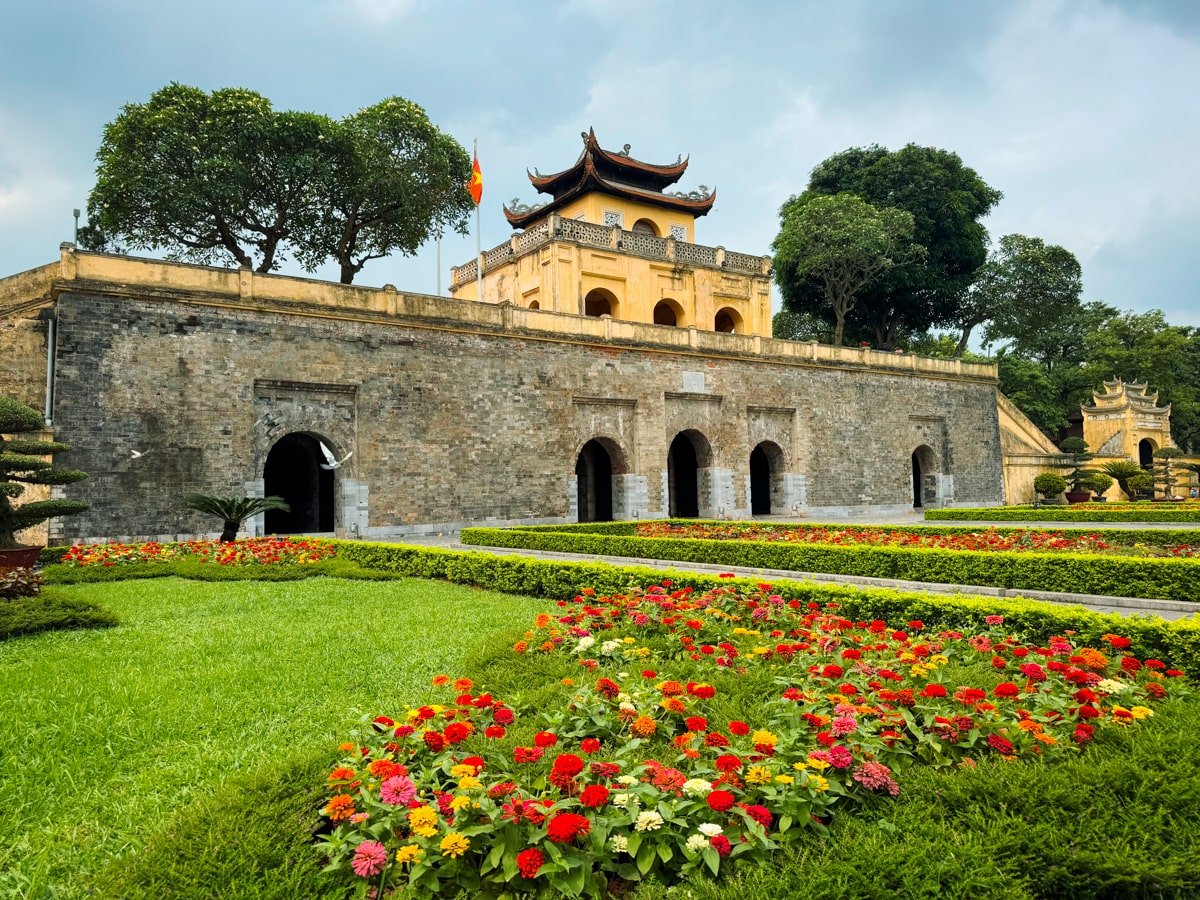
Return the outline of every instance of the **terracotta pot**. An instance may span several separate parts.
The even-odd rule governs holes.
[[[1092,495],[1087,491],[1068,491],[1064,494],[1068,502],[1073,504],[1078,503],[1084,503],[1089,501]]]
[[[36,564],[43,547],[34,546],[11,549],[0,549],[0,569],[13,568],[33,568]]]

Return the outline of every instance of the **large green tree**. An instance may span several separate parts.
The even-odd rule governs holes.
[[[794,210],[815,197],[851,193],[880,209],[901,209],[913,217],[911,245],[925,250],[920,264],[895,266],[863,286],[847,324],[847,329],[868,328],[878,347],[891,348],[899,335],[955,323],[965,293],[987,256],[987,233],[981,221],[1002,196],[952,152],[910,144],[894,152],[878,146],[848,149],[825,160],[812,171],[807,190],[785,202],[780,215],[785,223]],[[825,302],[820,284],[786,267],[775,270],[785,307],[794,311],[819,310]]]
[[[240,88],[206,91],[173,83],[154,93],[146,103],[128,104],[106,128],[97,157],[97,181],[88,201],[89,227],[82,237],[86,246],[101,249],[118,247],[165,251],[168,255],[210,264],[227,260],[265,272],[275,270],[289,252],[310,272],[331,259],[338,264],[342,282],[350,283],[368,260],[394,253],[410,254],[434,233],[465,227],[470,202],[464,187],[471,165],[464,148],[431,124],[422,108],[396,96],[339,121],[315,113],[274,110],[265,96]]]
[[[773,244],[775,268],[790,273],[789,285],[801,282],[815,286],[834,317],[833,344],[842,345],[846,318],[855,305],[859,295],[872,280],[900,265],[915,262],[923,256],[923,249],[912,244],[913,216],[903,210],[875,207],[853,194],[840,194],[810,197],[806,202],[785,207],[781,230]]]

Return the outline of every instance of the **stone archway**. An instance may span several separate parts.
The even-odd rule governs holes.
[[[711,506],[707,494],[711,487],[701,472],[711,466],[712,457],[711,446],[703,434],[692,428],[678,433],[672,441],[668,453],[668,513],[670,517],[687,518],[698,518],[702,509]]]
[[[750,503],[752,515],[767,515],[783,512],[785,505],[785,488],[784,479],[786,464],[784,454],[779,445],[771,441],[762,441],[752,449],[750,457]]]
[[[718,311],[714,318],[714,329],[719,332],[730,333],[740,333],[743,331],[742,318],[738,312],[731,308],[727,307]]]
[[[584,314],[593,317],[609,316],[616,319],[619,304],[616,296],[609,290],[602,288],[595,288],[588,292],[584,299]]]
[[[585,443],[578,454],[575,468],[577,492],[577,522],[612,521],[614,516],[613,489],[614,466],[612,457],[603,443],[596,438]]]
[[[264,529],[267,534],[329,533],[335,531],[334,471],[320,468],[325,459],[319,444],[329,445],[328,441],[303,432],[294,432],[285,435],[274,443],[267,455],[263,475],[265,496],[280,496],[290,505],[291,512],[272,510],[265,513]]]
[[[911,458],[912,470],[913,508],[922,508],[938,500],[937,480],[938,468],[936,455],[928,445],[920,445],[914,451]]]
[[[1145,438],[1139,441],[1138,448],[1138,461],[1142,468],[1149,471],[1152,467],[1154,462],[1154,457],[1153,455],[1158,448],[1156,442],[1149,438]]]

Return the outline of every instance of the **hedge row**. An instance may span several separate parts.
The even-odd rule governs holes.
[[[1003,614],[1008,625],[1031,641],[1045,642],[1051,636],[1072,632],[1080,643],[1100,645],[1103,634],[1117,633],[1133,639],[1132,652],[1140,656],[1156,657],[1195,676],[1200,673],[1200,616],[1172,622],[1157,618],[1096,613],[1079,606],[1064,606],[1018,598],[987,598],[817,584],[788,580],[775,580],[771,582],[783,595],[806,602],[837,603],[843,615],[856,620],[878,619],[894,623],[920,619],[928,628],[970,631],[984,627],[984,616]],[[607,594],[670,580],[675,587],[692,587],[701,591],[724,585],[754,586],[756,579],[731,579],[699,573],[587,562],[567,562],[392,544],[337,541],[339,556],[369,568],[406,576],[442,579],[508,593],[561,599],[578,595],[585,587]]]
[[[1173,546],[1181,544],[1200,545],[1200,529],[1134,529],[1063,528],[1054,530],[1054,534],[1069,538],[1096,536],[1115,546]],[[778,532],[795,531],[804,532],[833,530],[851,533],[876,532],[880,531],[927,536],[934,535],[948,536],[977,533],[984,529],[978,526],[962,525],[864,525],[837,523],[770,523],[771,529]],[[637,522],[606,522],[563,525],[515,526],[510,530],[569,533],[592,533],[613,536],[636,536]],[[668,520],[655,520],[654,524],[670,524],[682,526],[697,525],[728,529],[744,526],[763,528],[769,523],[723,520],[672,519]],[[1030,530],[1026,528],[999,526],[988,530],[1004,535]]]
[[[380,580],[380,572],[369,571],[352,561],[335,557],[311,563],[224,565],[192,559],[182,559],[158,562],[124,563],[112,566],[94,565],[84,566],[50,564],[42,572],[47,584],[103,583],[133,579],[176,577],[208,582],[253,580],[266,581],[291,581],[320,576],[369,580]]]
[[[1102,508],[1098,506],[1079,508],[1066,506],[1048,507],[1016,506],[1002,507],[929,509],[925,511],[925,520],[1020,521],[1110,522],[1200,522],[1200,508],[1195,507],[1183,508],[1157,504],[1152,506],[1130,506],[1122,508]]]
[[[461,541],[465,544],[770,569],[872,577],[938,583],[1175,600],[1200,600],[1200,559],[1137,558],[1083,554],[945,550],[939,549],[863,546],[802,545],[748,541],[633,537],[509,529],[475,528],[462,530]]]

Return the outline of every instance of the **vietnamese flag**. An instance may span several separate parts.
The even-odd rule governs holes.
[[[483,182],[481,170],[476,153],[473,157],[472,169],[470,179],[466,185],[468,191],[475,205],[478,206],[481,202],[483,187]]]

